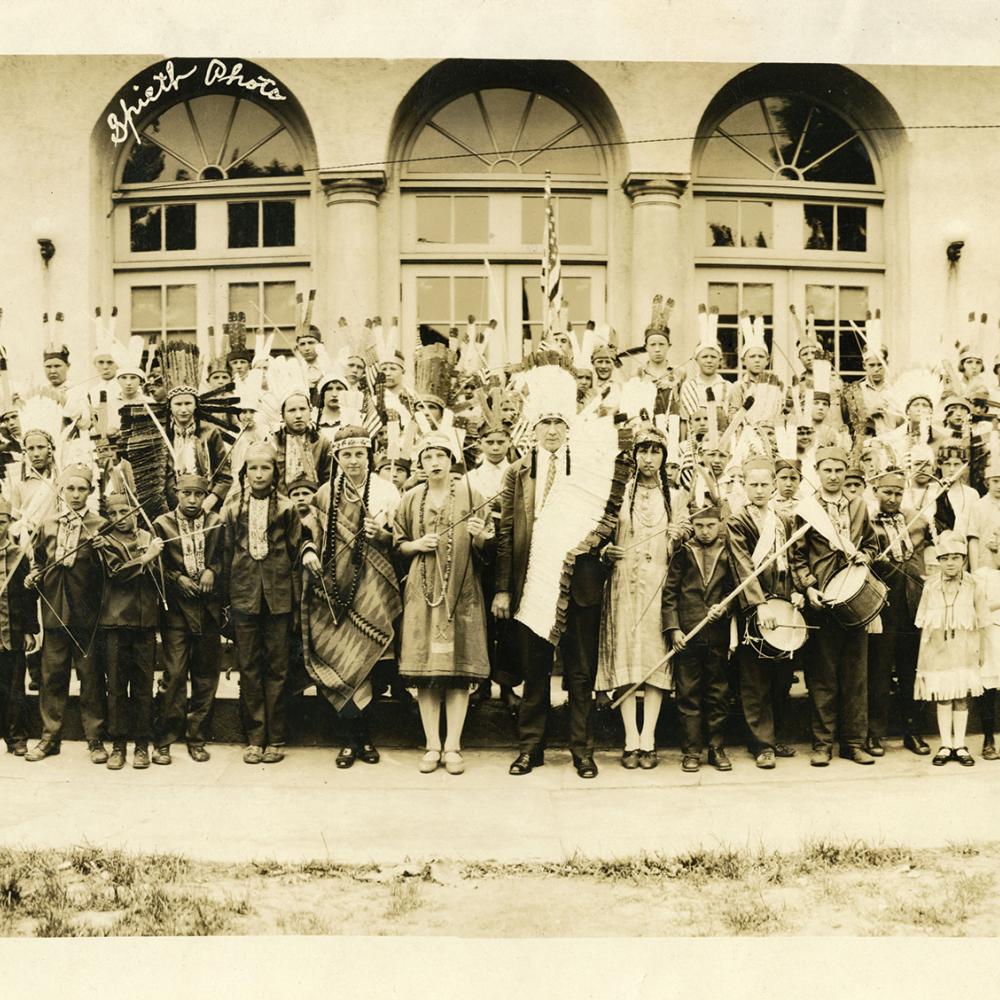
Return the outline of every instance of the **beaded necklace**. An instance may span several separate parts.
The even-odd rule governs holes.
[[[358,533],[353,543],[352,556],[354,571],[349,589],[346,597],[341,594],[337,578],[337,557],[338,535],[337,529],[340,505],[345,496],[348,477],[342,473],[336,479],[329,511],[326,562],[332,563],[331,598],[338,621],[350,613],[357,595],[364,566],[364,547],[366,540],[363,531]],[[350,500],[361,503],[360,517],[364,517],[368,507],[370,475],[366,476],[363,492],[360,496],[352,483]]]
[[[434,595],[434,584],[428,584],[428,564],[432,558],[438,560],[439,552],[425,553],[421,561],[421,587],[426,604],[433,609],[440,606],[446,598],[452,572],[454,531],[448,529],[445,563],[441,576],[441,593],[436,599]],[[448,498],[438,523],[447,523],[450,529],[452,525],[455,488],[455,482],[453,478],[449,483]],[[426,522],[425,515],[429,486],[425,483],[420,502],[418,520],[418,537],[422,537],[426,533]]]

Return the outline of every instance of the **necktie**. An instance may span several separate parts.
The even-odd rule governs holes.
[[[542,504],[543,508],[554,483],[556,472],[556,457],[554,453],[550,453],[549,458],[548,465],[542,498]]]

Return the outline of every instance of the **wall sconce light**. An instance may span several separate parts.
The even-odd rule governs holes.
[[[37,240],[40,250],[40,254],[45,266],[48,267],[50,261],[55,254],[56,250],[54,242],[49,238],[38,238]]]
[[[946,249],[946,255],[948,260],[951,265],[956,265],[959,261],[965,244],[965,240],[953,240],[948,245]]]

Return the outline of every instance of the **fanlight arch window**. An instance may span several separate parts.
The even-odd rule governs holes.
[[[549,170],[554,174],[591,176],[596,180],[605,174],[604,160],[587,125],[573,110],[538,92],[511,88],[494,88],[474,91],[456,99],[434,113],[419,132],[409,152],[406,172],[411,175],[445,174],[540,175]]]
[[[121,159],[120,184],[131,184],[206,181],[295,176],[304,174],[302,153],[288,128],[268,110],[255,102],[224,94],[209,94],[181,101],[167,108],[146,123],[140,130],[141,143],[133,140]]]
[[[876,185],[877,181],[874,160],[861,134],[836,112],[810,99],[794,95],[766,96],[746,103],[732,111],[715,127],[704,146],[697,175],[704,179],[728,178],[760,183],[767,182],[818,183],[848,185]]]

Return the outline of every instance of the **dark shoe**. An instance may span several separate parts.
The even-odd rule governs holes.
[[[376,764],[380,762],[380,752],[370,743],[365,743],[356,748],[357,759],[367,764]]]
[[[905,734],[903,738],[903,747],[915,754],[923,756],[930,754],[930,747],[919,735],[911,734]]]
[[[658,758],[656,750],[639,750],[639,766],[643,769],[655,769],[658,765]]]
[[[640,761],[640,750],[626,750],[622,752],[621,763],[624,769],[635,769],[639,767]]]
[[[709,747],[708,754],[708,763],[717,770],[723,772],[727,772],[732,770],[732,765],[725,751],[722,747]]]
[[[844,746],[839,749],[839,756],[843,759],[849,760],[857,764],[864,765],[871,765],[875,763],[874,759],[859,747]]]
[[[776,743],[774,747],[774,753],[776,758],[792,758],[796,756],[797,752],[795,748],[783,743]]]
[[[272,745],[265,748],[262,757],[262,763],[267,764],[281,762],[285,756],[284,749],[280,746],[276,746]]]
[[[968,747],[962,747],[953,749],[951,753],[952,758],[959,762],[962,766],[969,767],[974,766],[975,760],[968,749]]]
[[[31,762],[39,761],[47,757],[57,755],[61,752],[61,747],[59,743],[50,741],[42,740],[29,752],[25,756],[25,760]]]
[[[126,746],[123,744],[114,744],[106,765],[109,770],[120,770],[125,766],[126,760]]]
[[[335,764],[338,769],[347,769],[353,766],[356,758],[356,752],[354,746],[346,746],[341,749],[336,758]]]
[[[92,740],[88,742],[88,750],[90,761],[94,764],[107,764],[109,757],[108,753],[103,743],[99,740]]]
[[[143,744],[138,744],[134,747],[133,756],[133,769],[147,769],[150,765],[150,758],[147,745]]]
[[[537,750],[530,753],[521,753],[509,767],[509,774],[516,776],[529,774],[535,768],[544,766],[544,755],[543,751]]]
[[[595,778],[598,773],[598,769],[592,756],[589,755],[581,757],[574,756],[572,761],[579,777],[586,779]]]
[[[171,764],[170,745],[162,745],[154,748],[152,756],[152,763],[165,766]]]
[[[756,757],[755,763],[757,767],[763,769],[774,769],[776,765],[775,752],[772,748],[764,748]]]
[[[935,766],[942,766],[949,762],[952,758],[953,751],[949,748],[941,746],[932,759],[932,764]]]
[[[810,759],[810,765],[814,767],[825,767],[829,765],[831,760],[831,752],[828,748],[818,747],[813,749]]]
[[[256,765],[262,763],[263,751],[261,747],[254,745],[249,745],[245,750],[242,758],[245,764]]]
[[[698,755],[686,754],[683,757],[681,766],[683,771],[686,772],[691,773],[699,771],[700,767],[700,758]]]
[[[864,749],[871,757],[883,757],[885,754],[885,749],[880,738],[876,737],[870,737],[866,740]]]
[[[469,708],[475,708],[484,702],[489,701],[492,693],[492,683],[489,679],[481,683],[470,695],[469,700]]]
[[[413,696],[407,688],[401,685],[393,685],[390,689],[390,696],[392,700],[400,702],[402,704],[412,704],[415,700]]]
[[[209,753],[203,744],[188,744],[188,753],[192,760],[199,763],[206,762],[211,758]]]
[[[1000,759],[1000,755],[997,751],[994,740],[984,738],[984,741],[981,756],[983,760],[995,760]]]
[[[18,739],[9,744],[8,743],[7,752],[19,757],[24,757],[27,753],[27,742],[23,739]]]

